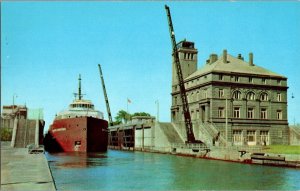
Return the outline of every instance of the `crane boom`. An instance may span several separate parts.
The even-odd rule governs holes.
[[[176,42],[175,35],[173,27],[172,20],[169,7],[166,4],[165,7],[167,15],[169,28],[169,29],[172,45],[173,54],[175,62],[177,75],[180,89],[180,94],[182,102],[182,106],[184,115],[184,118],[187,136],[187,142],[189,143],[202,142],[200,141],[196,141],[195,138],[193,131],[193,130],[189,108],[187,99],[186,92],[184,84],[184,81],[180,64],[177,46],[176,47]]]
[[[102,84],[104,96],[106,105],[106,107],[108,115],[109,122],[110,126],[113,126],[113,122],[110,109],[108,98],[106,91],[104,80],[102,72],[101,66],[102,65],[98,64],[100,76]]]

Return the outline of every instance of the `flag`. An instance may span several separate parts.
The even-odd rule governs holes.
[[[127,102],[130,103],[131,103],[131,100],[127,98]]]

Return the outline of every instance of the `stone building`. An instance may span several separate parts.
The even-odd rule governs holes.
[[[240,54],[235,57],[229,54],[224,50],[222,55],[211,54],[203,67],[197,70],[197,50],[192,42],[184,40],[177,44],[182,71],[185,84],[194,131],[195,137],[200,140],[207,139],[206,141],[212,143],[216,135],[226,144],[235,145],[253,145],[288,144],[287,98],[287,78],[283,76],[256,65],[253,59],[253,54],[249,53],[249,60],[245,61],[243,56]],[[172,68],[172,93],[171,120],[178,128],[182,136],[186,137],[181,100],[175,64],[173,59]]]
[[[13,128],[14,118],[16,117],[19,119],[27,119],[27,114],[28,110],[26,106],[20,105],[6,105],[8,106],[3,106],[1,117],[1,127],[8,128]]]

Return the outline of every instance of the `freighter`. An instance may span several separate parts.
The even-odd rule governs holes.
[[[81,78],[79,74],[79,84],[78,93],[75,93],[75,97],[74,101],[70,104],[68,109],[61,112],[57,114],[45,137],[44,142],[45,150],[51,152],[102,152],[107,150],[108,138],[108,122],[103,119],[103,113],[95,110],[93,103],[91,101],[82,99],[84,97],[81,93]]]

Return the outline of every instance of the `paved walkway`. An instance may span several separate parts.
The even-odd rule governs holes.
[[[48,163],[44,154],[28,154],[26,148],[14,148],[10,147],[10,142],[1,142],[1,190],[55,190],[55,187],[48,164]]]

